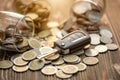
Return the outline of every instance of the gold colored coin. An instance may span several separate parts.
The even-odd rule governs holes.
[[[83,59],[83,62],[88,65],[94,65],[98,63],[100,61],[95,57],[87,57]]]
[[[67,65],[63,67],[62,70],[64,73],[69,74],[74,74],[78,72],[79,71],[78,67],[77,67],[74,65]]]
[[[38,34],[40,38],[44,38],[50,35],[51,35],[51,34],[50,30],[44,30],[38,33]]]
[[[41,46],[40,40],[39,42],[38,40],[34,38],[30,38],[28,42],[29,42],[30,47],[35,48],[40,48]]]
[[[46,53],[51,51],[54,50],[50,47],[46,46],[42,47],[39,49],[39,50],[41,54],[46,54]]]
[[[53,60],[51,64],[56,65],[60,65],[64,63],[64,61],[62,57],[58,58],[58,59],[54,61]]]
[[[57,72],[57,68],[53,66],[45,66],[41,71],[43,74],[48,75],[52,75],[56,73]]]
[[[77,66],[79,70],[79,71],[83,71],[86,70],[87,66],[83,63],[79,63],[74,65]]]
[[[57,77],[61,79],[64,79],[69,78],[73,75],[69,74],[65,74],[62,70],[58,70],[56,74]]]
[[[33,50],[29,50],[31,51],[27,51],[22,54],[22,58],[25,60],[30,61],[28,60],[32,60],[36,58],[38,54]]]
[[[14,64],[18,66],[22,66],[27,65],[28,62],[23,60],[22,57],[18,57],[14,59]]]
[[[75,55],[65,55],[63,58],[65,62],[69,63],[73,63],[77,61],[78,61],[79,57]]]
[[[12,69],[16,72],[24,72],[28,70],[28,66],[13,66]]]
[[[14,59],[21,56],[21,54],[15,54],[17,55],[13,55],[10,60],[13,62],[14,62]]]
[[[0,61],[0,67],[1,69],[5,69],[9,68],[13,66],[13,63],[11,61],[7,60],[2,60],[4,61]]]
[[[61,56],[60,55],[59,53],[55,53],[55,54],[45,57],[46,60],[48,60],[52,61],[57,59]]]

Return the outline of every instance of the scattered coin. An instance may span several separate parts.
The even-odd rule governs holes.
[[[56,74],[57,77],[61,79],[64,79],[69,78],[73,75],[69,74],[65,74],[62,70],[58,70]]]
[[[82,49],[78,51],[73,53],[75,55],[79,55],[77,56],[84,54],[84,50]]]
[[[88,49],[91,45],[89,44],[85,46],[84,49]]]
[[[57,73],[57,68],[53,66],[45,66],[41,71],[43,74],[48,75],[55,75],[53,74]]]
[[[73,63],[79,60],[79,57],[75,55],[65,55],[64,57],[63,55],[63,60],[68,63]]]
[[[27,41],[29,42],[29,46],[33,48],[40,48],[41,46],[40,40],[39,42],[38,40],[34,38],[31,38]]]
[[[90,34],[91,39],[91,43],[92,45],[96,45],[100,44],[100,35],[98,34]]]
[[[113,42],[111,38],[110,37],[102,36],[100,39],[102,43],[107,44],[109,44]]]
[[[100,53],[102,53],[107,52],[108,48],[104,45],[98,45],[94,48]]]
[[[94,65],[98,63],[100,61],[95,57],[87,57],[83,59],[83,62],[88,65]]]
[[[17,55],[13,55],[10,59],[13,63],[14,61],[14,59],[21,56],[21,54],[15,54]]]
[[[25,60],[30,61],[28,60],[32,60],[36,58],[38,54],[33,50],[28,50],[30,51],[27,51],[22,54],[22,58]]]
[[[101,17],[101,13],[97,11],[91,10],[92,11],[87,11],[86,16],[91,22],[96,23],[100,21]]]
[[[58,59],[54,61],[53,60],[51,64],[56,65],[60,65],[64,63],[64,61],[62,57],[58,58]]]
[[[14,62],[15,65],[19,66],[23,66],[28,64],[28,62],[23,60],[22,57],[18,57],[16,58],[15,58],[13,62]]]
[[[39,49],[41,54],[46,54],[48,52],[53,50],[51,47],[45,46],[43,47],[42,47]]]
[[[44,38],[50,35],[51,35],[51,34],[50,30],[45,30],[38,33],[38,34],[40,38]]]
[[[61,56],[60,55],[59,53],[55,53],[55,54],[47,56],[47,57],[44,58],[47,60],[48,60],[52,61],[57,59]]]
[[[5,69],[9,68],[13,66],[13,63],[11,61],[7,60],[2,60],[4,61],[0,61],[0,67],[1,69]]]
[[[64,73],[69,74],[73,74],[77,73],[79,69],[78,68],[77,66],[73,65],[67,65],[63,67],[62,70]]]
[[[86,64],[82,63],[79,63],[74,65],[77,66],[79,70],[79,71],[83,71],[86,70],[87,67]]]
[[[110,50],[117,50],[118,48],[119,47],[115,44],[113,43],[111,44],[106,44],[106,45],[109,51]]]
[[[12,69],[16,72],[24,72],[28,70],[28,66],[13,66]]]
[[[46,64],[44,65],[50,64],[53,62],[48,60],[47,60],[43,58],[42,57],[42,61]]]
[[[103,30],[100,30],[100,34],[101,36],[105,36],[111,38],[112,38],[112,34],[109,30],[105,29],[101,29]]]
[[[85,55],[89,57],[93,57],[98,55],[99,53],[97,50],[93,49],[88,49],[85,51]]]
[[[63,67],[67,65],[69,65],[65,63],[60,65],[55,65],[56,68],[60,70],[62,70]]]
[[[81,62],[81,58],[80,58],[75,62],[72,63],[75,64],[76,64]]]
[[[44,61],[37,59],[36,59],[32,61],[28,64],[30,70],[39,70],[43,68],[45,64]]]

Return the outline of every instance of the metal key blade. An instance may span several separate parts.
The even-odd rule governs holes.
[[[58,52],[58,50],[57,49],[53,49],[52,51],[47,52],[43,54],[38,55],[37,58],[40,59],[41,59],[52,54],[56,52]]]

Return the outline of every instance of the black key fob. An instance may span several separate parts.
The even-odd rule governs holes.
[[[82,48],[88,44],[90,44],[90,40],[91,40],[89,35],[85,32],[80,30],[76,30],[76,31],[70,33],[65,36],[61,39],[55,42],[55,46],[56,46],[61,49],[64,53],[65,54],[74,52],[81,49]]]

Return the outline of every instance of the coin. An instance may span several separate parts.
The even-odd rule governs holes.
[[[91,42],[89,42],[93,45],[97,45],[100,44],[100,35],[98,34],[90,34],[91,40]]]
[[[65,55],[64,57],[63,55],[63,60],[68,63],[73,63],[77,61],[78,61],[79,57],[75,55]]]
[[[76,64],[81,62],[81,58],[80,58],[75,62],[72,63],[75,64]]]
[[[111,38],[110,37],[102,36],[100,39],[102,43],[107,44],[109,44],[113,42]]]
[[[31,19],[34,20],[39,17],[38,14],[34,13],[28,13],[25,15],[31,18],[32,19],[26,18],[27,21],[31,21]]]
[[[57,60],[53,61],[52,62],[53,65],[60,65],[64,63],[64,61],[62,57],[58,58]]]
[[[85,55],[91,57],[97,56],[99,53],[97,50],[93,49],[88,49],[85,51]]]
[[[29,42],[29,46],[32,48],[40,48],[41,46],[40,40],[39,42],[38,40],[34,38],[31,38],[27,41]]]
[[[28,64],[30,70],[39,70],[43,68],[45,64],[44,61],[37,59],[36,59],[32,61]]]
[[[109,30],[105,29],[101,29],[100,32],[101,37],[102,36],[106,36],[107,37],[112,38],[112,34]]]
[[[47,57],[44,58],[47,60],[48,60],[52,61],[57,59],[61,56],[60,55],[59,53],[55,53],[55,54],[47,56]]]
[[[83,71],[86,70],[87,67],[86,64],[82,63],[79,63],[74,65],[77,66],[79,70],[79,71]]]
[[[15,54],[17,55],[13,55],[10,59],[13,63],[14,61],[14,59],[21,56],[21,54]]]
[[[83,60],[84,63],[88,65],[94,65],[98,63],[100,61],[95,57],[85,57]]]
[[[50,35],[51,35],[51,34],[50,30],[44,30],[38,33],[38,34],[40,38],[44,38]]]
[[[9,68],[13,66],[13,63],[11,61],[7,60],[2,60],[4,61],[0,61],[0,67],[1,69],[5,69]]]
[[[115,44],[113,43],[111,44],[106,44],[106,45],[109,51],[110,50],[117,50],[118,48],[119,47]]]
[[[51,64],[52,61],[47,60],[43,58],[42,57],[42,61],[46,64],[44,65]]]
[[[101,13],[97,11],[93,10],[89,10],[91,11],[87,11],[86,16],[91,22],[95,23],[100,21],[101,17]]]
[[[28,39],[24,38],[23,37],[23,41],[21,43],[17,44],[17,47],[20,48],[26,47],[30,44],[28,44]]]
[[[22,58],[25,60],[30,61],[28,60],[32,60],[36,58],[38,54],[33,50],[28,50],[30,51],[27,51],[22,54]]]
[[[28,62],[23,60],[22,57],[18,57],[14,59],[13,63],[18,66],[22,66],[27,65]]]
[[[63,67],[69,64],[64,63],[60,65],[55,65],[55,66],[57,69],[62,70]]]
[[[50,47],[46,46],[42,47],[39,49],[39,50],[41,54],[46,54],[46,53],[51,51],[54,50]]]
[[[91,3],[83,2],[77,2],[73,7],[73,11],[75,14],[80,15],[86,12],[88,11],[86,10],[91,10],[92,8],[90,4]]]
[[[94,48],[100,53],[103,53],[107,51],[109,49],[104,45],[98,45]]]
[[[85,46],[84,49],[88,49],[91,45],[89,44]]]
[[[24,72],[28,70],[28,66],[15,66],[15,65],[11,68],[16,72]]]
[[[73,65],[67,65],[63,67],[62,70],[64,73],[69,74],[73,74],[77,73],[79,69],[78,68],[77,66]]]
[[[53,75],[53,74],[57,73],[57,68],[53,66],[45,66],[41,71],[43,74],[48,75]]]
[[[79,55],[77,56],[84,54],[84,50],[82,49],[78,51],[73,53],[75,55]]]
[[[64,79],[72,77],[72,75],[70,74],[65,74],[62,70],[58,70],[56,73],[56,76],[61,79]]]

